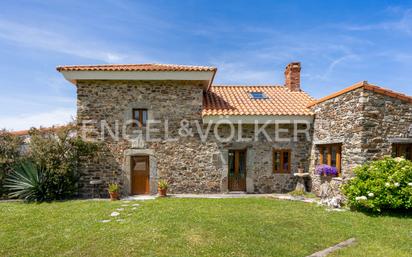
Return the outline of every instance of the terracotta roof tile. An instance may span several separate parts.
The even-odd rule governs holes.
[[[215,85],[210,88],[210,90],[204,93],[204,97],[203,116],[212,115],[312,115],[312,113],[306,106],[314,100],[306,92],[293,92],[283,86],[266,85],[264,86],[249,86],[237,85],[233,86],[229,85]],[[263,92],[267,97],[267,99],[253,99],[250,95],[251,92]]]
[[[56,126],[48,127],[44,127],[36,128],[41,132],[54,132],[59,130],[60,129],[64,128],[69,125],[60,125]],[[17,136],[25,136],[29,135],[30,130],[20,130],[18,131],[11,131],[10,134]]]
[[[109,64],[105,65],[85,65],[63,66],[58,66],[56,69],[59,71],[215,71],[218,69],[214,67],[202,66],[179,65],[169,64]]]
[[[412,103],[412,96],[408,96],[404,94],[400,93],[374,85],[370,84],[366,81],[362,81],[357,83],[342,90],[325,97],[324,97],[309,104],[308,107],[311,107],[318,104],[334,98],[346,93],[354,90],[359,88],[363,88],[367,90],[373,91],[380,94],[385,95],[392,97],[397,98],[404,101]]]

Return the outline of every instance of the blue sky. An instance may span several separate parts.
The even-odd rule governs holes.
[[[127,1],[115,0],[85,1],[0,1],[0,127],[17,130],[41,125],[47,126],[68,122],[76,113],[76,89],[55,70],[56,65],[72,64],[129,63],[165,63],[211,65],[219,67],[215,83],[240,84],[282,84],[285,64],[299,60],[302,64],[302,88],[316,98],[324,96],[362,80],[412,95],[412,1],[211,1],[187,1],[179,0]]]

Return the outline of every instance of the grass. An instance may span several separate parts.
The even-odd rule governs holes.
[[[129,205],[120,215],[124,222],[117,222],[109,214],[122,206],[123,202],[95,201],[73,201],[37,204],[26,204],[19,202],[0,202],[0,256],[305,256],[352,237],[357,238],[358,244],[337,252],[332,256],[410,256],[412,245],[412,216],[380,216],[376,217],[354,212],[330,212],[314,204],[259,198],[245,198],[243,199],[164,199],[140,202],[140,206],[134,212]],[[113,219],[108,223],[99,222],[105,219]]]
[[[296,197],[300,197],[298,196],[309,198],[317,198],[315,194],[311,192],[305,192],[302,190],[295,190],[289,193],[289,194]]]

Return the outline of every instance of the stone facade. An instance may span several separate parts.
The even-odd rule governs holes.
[[[266,131],[271,140],[269,140],[265,137],[260,137],[258,141],[243,142],[239,142],[236,138],[230,142],[219,144],[221,156],[224,158],[222,175],[224,182],[221,192],[227,192],[227,176],[228,172],[227,167],[227,153],[229,149],[247,149],[247,192],[252,193],[283,193],[293,191],[296,185],[297,179],[292,175],[300,169],[308,172],[309,166],[308,159],[311,143],[303,134],[298,136],[296,143],[293,139],[293,125],[288,124],[280,125],[279,129],[289,130],[289,132],[280,134],[280,137],[291,140],[288,142],[275,142],[276,129],[274,125],[267,126]],[[286,174],[273,173],[273,149],[291,149],[291,172]],[[254,125],[242,125],[242,137],[246,139],[252,139],[254,136]],[[224,130],[222,134],[224,135]]]
[[[320,195],[322,185],[330,187],[328,191],[331,196],[339,195],[339,188],[342,183],[353,175],[353,168],[358,165],[392,154],[392,143],[391,139],[407,137],[408,129],[412,122],[412,104],[394,97],[374,92],[361,87],[336,97],[320,103],[313,107],[313,112],[315,113],[313,146],[311,150],[310,165],[310,170],[312,181],[312,190]],[[342,144],[341,153],[341,177],[337,178],[326,178],[320,177],[314,174],[316,164],[319,162],[319,145],[337,143]]]
[[[206,131],[206,125],[202,123],[202,108],[203,86],[195,81],[93,81],[77,81],[78,105],[78,121],[87,121],[81,132],[89,138],[99,139],[104,135],[104,146],[98,161],[88,164],[81,177],[82,195],[86,197],[90,196],[93,188],[88,182],[99,179],[103,181],[100,191],[104,192],[108,182],[120,183],[123,196],[131,193],[131,179],[130,160],[131,156],[140,155],[149,156],[150,176],[150,192],[154,194],[157,190],[157,180],[166,179],[169,184],[169,193],[207,193],[228,192],[228,151],[234,149],[247,149],[247,183],[247,192],[254,193],[288,192],[294,189],[297,180],[292,175],[299,168],[309,170],[308,155],[311,144],[304,136],[299,135],[297,142],[278,143],[269,141],[261,136],[257,142],[240,142],[235,138],[223,144],[210,134],[203,143],[197,132],[195,124],[199,123],[202,129]],[[272,148],[280,149],[292,149],[291,174],[273,174]],[[149,128],[144,128],[140,133],[131,126],[127,126],[123,131],[122,125],[130,119],[134,108],[147,108],[149,120],[158,120],[162,122]],[[193,132],[193,136],[187,137],[178,136],[182,125],[182,120],[189,120],[192,130],[183,132]],[[254,125],[242,125],[242,137],[253,139]],[[229,136],[229,125],[219,125],[218,134],[225,138]],[[293,135],[293,124],[284,124],[281,128],[290,130],[282,136],[290,139]],[[274,138],[275,130],[274,125],[267,128],[268,134]],[[125,140],[124,134],[128,135],[132,140]],[[151,140],[145,137],[149,131]],[[115,140],[112,136],[119,136],[119,140]],[[116,134],[116,126],[120,131]],[[102,128],[101,121],[105,121]]]
[[[104,136],[104,146],[97,161],[88,162],[81,178],[82,196],[90,196],[95,186],[90,185],[91,180],[103,180],[99,190],[104,192],[108,182],[115,182],[120,184],[123,196],[131,193],[131,156],[149,156],[150,178],[150,193],[156,194],[158,179],[167,179],[170,193],[209,193],[228,192],[228,162],[229,150],[246,149],[246,192],[251,193],[282,193],[292,191],[295,187],[297,181],[293,174],[301,170],[311,173],[311,190],[320,195],[321,187],[326,187],[328,196],[339,196],[339,186],[353,175],[353,167],[392,153],[392,139],[407,137],[408,129],[412,122],[412,104],[391,96],[381,94],[360,87],[320,103],[311,108],[316,116],[309,130],[309,139],[300,133],[297,140],[293,140],[293,124],[283,124],[278,128],[289,132],[281,132],[281,138],[291,139],[285,141],[269,140],[261,133],[255,141],[255,124],[235,125],[235,137],[227,140],[219,140],[214,136],[215,126],[210,127],[210,133],[202,141],[202,136],[208,128],[207,124],[203,124],[202,116],[204,85],[198,81],[122,81],[85,80],[77,82],[78,108],[78,121],[84,122],[81,133],[93,139],[98,139]],[[314,170],[319,161],[319,145],[337,143],[342,144],[341,159],[341,176],[337,178],[326,178],[315,175]],[[273,173],[273,149],[291,149],[291,172],[287,174]],[[132,110],[138,108],[148,109],[148,119],[161,121],[139,130],[130,125],[122,128],[132,117]],[[230,138],[230,126],[222,123],[216,130],[221,138]],[[265,129],[272,140],[277,133],[276,125],[270,125]],[[242,136],[238,137],[240,129]]]
[[[168,130],[165,125],[152,126],[150,136],[154,138],[164,135],[167,129],[170,137],[175,137],[182,119],[201,121],[203,87],[195,81],[81,81],[77,83],[78,106],[78,121],[90,120],[90,125],[83,132],[94,138],[100,137],[102,133],[101,121],[106,121],[107,128],[103,131],[105,147],[99,162],[90,164],[82,177],[83,195],[88,196],[92,190],[88,183],[92,179],[100,179],[104,181],[102,191],[108,182],[116,182],[120,184],[124,194],[130,193],[130,155],[150,155],[151,172],[150,186],[152,194],[157,191],[157,179],[168,178],[171,192],[180,192],[184,191],[215,192],[219,190],[221,172],[213,162],[217,147],[210,144],[204,145],[199,141],[187,139],[182,139],[176,142],[170,142],[163,140],[156,142],[144,142],[135,148],[123,134],[127,134],[134,138],[139,138],[140,133],[133,133],[134,128],[130,126],[123,132],[122,125],[132,118],[132,108],[147,108],[149,120],[168,120]],[[114,131],[119,125],[118,140],[113,139],[110,135],[110,131]],[[89,133],[92,129],[96,133]]]

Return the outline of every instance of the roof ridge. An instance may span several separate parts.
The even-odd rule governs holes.
[[[273,84],[274,85],[268,84],[259,84],[253,85],[237,84],[213,84],[212,87],[283,87],[281,88],[285,87],[283,85],[279,85]],[[285,89],[287,89],[286,86]]]
[[[364,88],[371,91],[385,95],[403,100],[412,103],[412,97],[402,93],[396,92],[392,90],[381,87],[373,84],[369,84],[368,81],[360,81],[346,88],[314,101],[307,106],[309,108],[326,101],[337,97],[346,93],[354,90],[360,88]]]
[[[199,65],[183,64],[174,64],[158,63],[149,63],[147,64],[141,64],[144,65],[152,65],[169,66],[176,66],[189,67],[187,66],[191,67],[195,67],[210,68],[217,68],[213,66]]]
[[[402,100],[408,101],[412,103],[412,96],[407,95],[403,93],[397,92],[387,88],[381,87],[377,85],[371,84],[367,84],[363,87],[365,87],[365,89],[370,90],[375,92],[384,94],[388,96],[398,98]]]
[[[60,65],[55,68],[59,71],[114,71],[112,70],[120,71],[157,71],[159,68],[159,71],[166,71],[167,68],[171,71],[212,71],[216,72],[218,68],[211,66],[188,65],[180,64],[171,64],[149,63],[142,63],[132,64],[96,64],[74,65]]]
[[[86,66],[141,66],[150,65],[169,66],[180,66],[187,67],[185,66],[196,67],[214,67],[212,66],[199,65],[181,64],[175,64],[157,63],[107,63],[103,64],[86,64],[68,65],[59,65],[56,67],[67,67]]]

